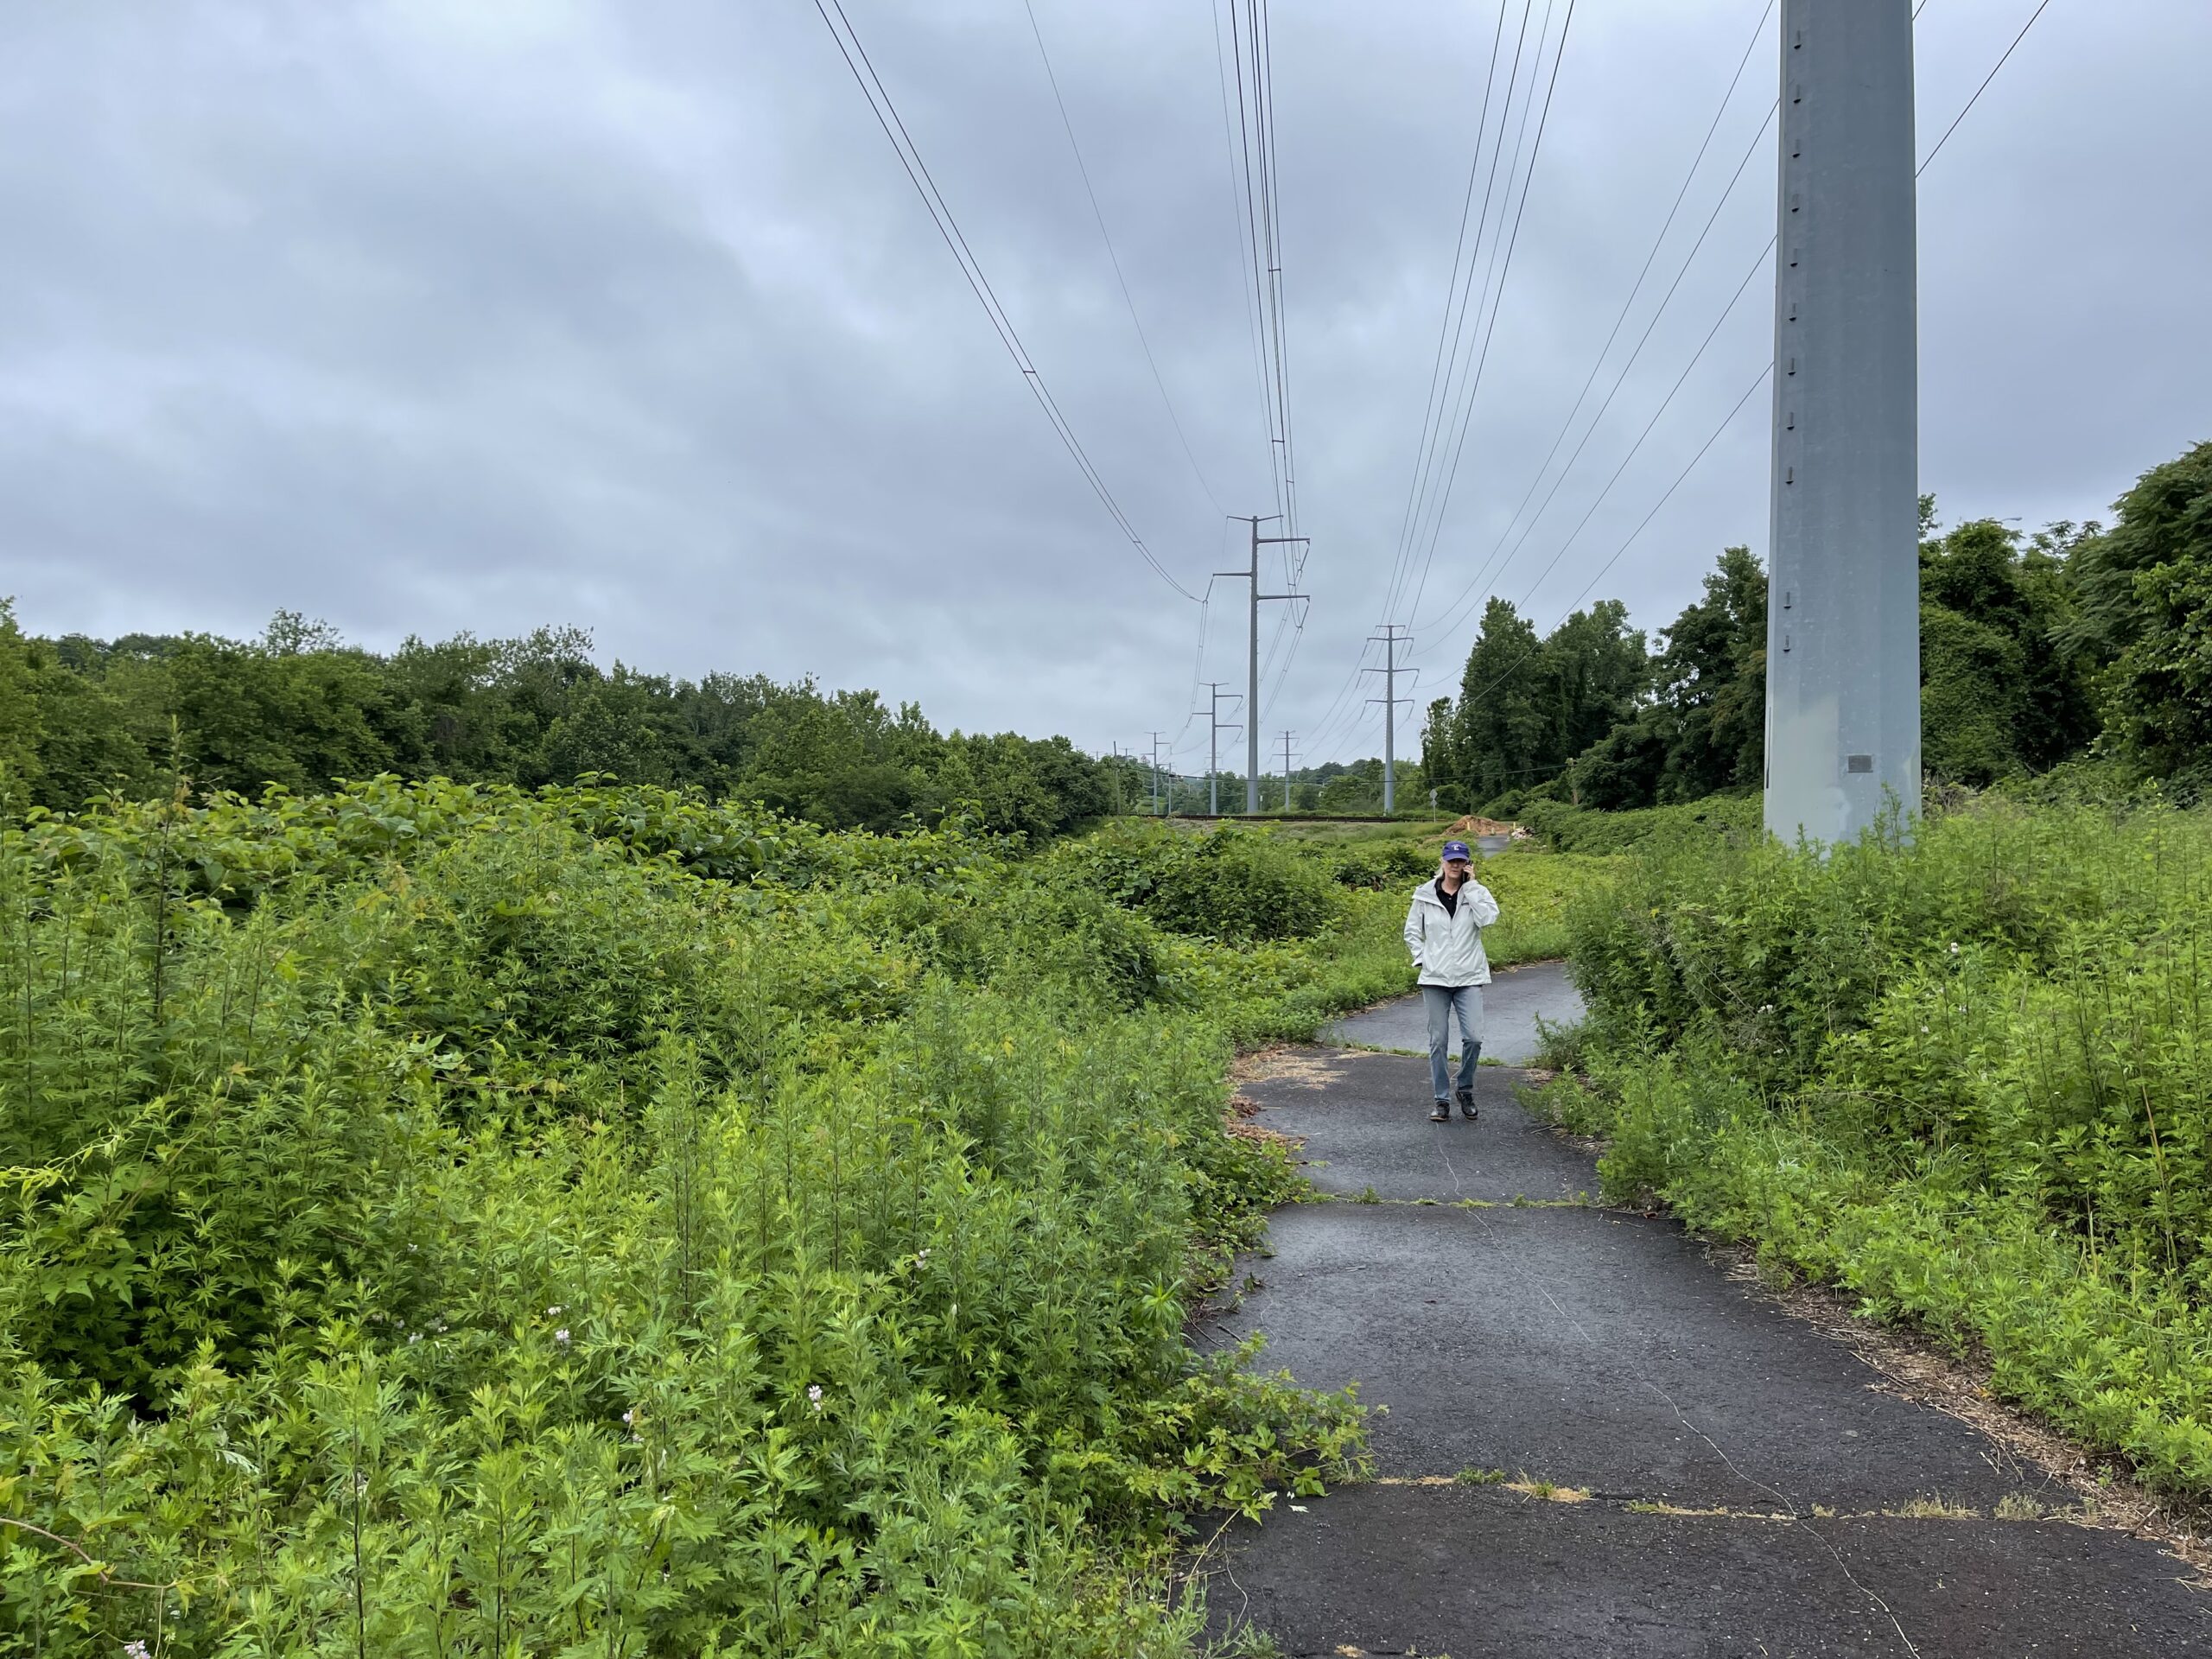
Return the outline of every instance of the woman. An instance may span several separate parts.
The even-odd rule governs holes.
[[[1471,855],[1466,842],[1453,840],[1444,842],[1438,877],[1415,890],[1404,927],[1404,938],[1411,951],[1426,1008],[1433,1095],[1432,1122],[1448,1122],[1454,1091],[1464,1117],[1471,1122],[1478,1116],[1471,1090],[1484,1038],[1482,988],[1491,980],[1480,930],[1496,921],[1500,912],[1493,894],[1471,878]],[[1452,1018],[1456,1009],[1461,1038],[1461,1058],[1454,1090],[1447,1067]]]

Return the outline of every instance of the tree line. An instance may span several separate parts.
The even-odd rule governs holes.
[[[1169,782],[1163,798],[1142,760],[1085,755],[1065,738],[938,732],[914,703],[730,672],[690,680],[597,664],[587,631],[549,626],[512,639],[409,640],[388,654],[348,644],[327,625],[281,611],[255,641],[200,633],[31,636],[0,599],[0,796],[60,811],[110,793],[141,799],[173,790],[308,792],[380,774],[540,786],[595,774],[763,804],[828,827],[888,830],[963,813],[988,830],[1046,839],[1119,811],[1205,810],[1204,779]],[[2094,757],[2129,773],[2202,790],[2212,775],[2212,448],[2206,442],[2146,473],[2116,505],[2113,525],[2057,524],[2028,536],[1986,518],[1940,531],[1926,498],[1921,556],[1923,760],[1931,779],[1979,786]],[[1428,705],[1419,767],[1401,762],[1399,801],[1510,814],[1532,795],[1609,809],[1655,805],[1758,788],[1763,779],[1767,580],[1760,563],[1741,546],[1723,551],[1695,600],[1653,639],[1610,599],[1573,613],[1547,635],[1502,598],[1488,602],[1456,696]],[[1294,770],[1291,809],[1365,814],[1380,811],[1382,762],[1372,759]],[[1242,810],[1242,777],[1224,774],[1223,807]],[[1263,804],[1281,806],[1279,774]]]
[[[537,786],[603,773],[625,782],[694,788],[712,799],[752,799],[829,827],[889,830],[964,813],[991,830],[1041,838],[1066,832],[1114,810],[1114,780],[1107,767],[1063,738],[938,732],[911,702],[891,708],[873,690],[825,692],[810,679],[785,684],[760,675],[710,674],[695,682],[595,664],[588,632],[550,626],[513,639],[409,640],[387,655],[348,644],[327,625],[281,611],[257,641],[198,633],[46,638],[28,635],[0,600],[0,791],[53,810],[72,810],[104,794],[144,799],[177,786],[257,795],[271,784],[301,793],[382,774]]]
[[[2212,781],[2212,442],[2148,471],[2116,504],[2113,524],[2057,523],[2028,536],[1988,518],[1940,528],[1932,496],[1923,498],[1920,551],[1923,765],[1931,779],[1979,787],[2092,759],[2137,779],[2160,779],[2196,791]],[[1626,607],[1609,600],[1573,613],[1546,636],[1504,599],[1490,601],[1467,659],[1458,696],[1435,699],[1427,709],[1422,766],[1444,805],[1511,812],[1532,795],[1602,808],[1647,807],[1757,788],[1763,783],[1767,579],[1758,560],[1740,546],[1724,550],[1695,600],[1654,640],[1628,625]]]

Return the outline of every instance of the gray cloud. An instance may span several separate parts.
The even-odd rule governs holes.
[[[1184,727],[1198,622],[1121,540],[1029,401],[810,5],[571,0],[129,5],[7,8],[0,122],[0,584],[34,629],[257,628],[278,605],[323,614],[365,642],[575,620],[627,661],[676,673],[724,667],[874,686],[961,726],[1065,731],[1091,747]],[[2212,353],[2197,296],[2210,232],[2196,163],[2212,150],[2212,115],[2196,88],[2212,18],[2195,0],[2133,0],[2125,7],[2053,6],[1929,173],[1922,191],[1923,474],[1949,516],[2086,517],[2203,429]],[[1494,10],[1386,3],[1274,10],[1285,260],[1312,617],[1262,725],[1313,731],[1351,676],[1397,543]],[[848,3],[877,67],[1007,310],[1116,493],[1165,563],[1194,586],[1237,552],[1169,426],[1101,245],[1020,4]],[[1582,1],[1423,612],[1439,613],[1489,556],[1586,376],[1759,13],[1759,0]],[[1160,0],[1086,8],[1040,0],[1038,12],[1118,251],[1192,448],[1223,507],[1266,512],[1268,464],[1207,10]],[[1771,230],[1772,156],[1761,149],[1560,498],[1495,585],[1548,624],[1616,551],[1766,359],[1768,283],[1757,280],[1611,497],[1567,541]],[[1767,509],[1764,398],[1755,398],[1597,589],[1663,623],[1726,542],[1762,543]],[[1942,129],[2032,9],[2026,0],[1931,0],[1919,35],[1923,148]],[[1683,213],[1700,225],[1771,97],[1772,55],[1760,48]],[[1224,586],[1211,610],[1204,676],[1241,679],[1242,594]],[[1453,677],[1470,622],[1423,638],[1424,696]],[[1373,753],[1372,720],[1327,747]]]

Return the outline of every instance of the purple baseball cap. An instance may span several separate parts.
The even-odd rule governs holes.
[[[1471,854],[1466,842],[1457,840],[1445,842],[1441,849],[1441,857],[1444,861],[1460,860],[1471,861]]]

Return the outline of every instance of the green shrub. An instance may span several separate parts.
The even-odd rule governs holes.
[[[105,1655],[165,1625],[176,1656],[335,1652],[1179,1652],[1192,1618],[1145,1592],[1183,1514],[1309,1491],[1360,1461],[1357,1406],[1256,1372],[1249,1351],[1201,1362],[1181,1336],[1185,1306],[1302,1182],[1281,1153],[1223,1134],[1224,1071],[1234,1044],[1311,1037],[1327,1017],[1409,988],[1402,916],[1433,847],[1401,832],[1344,845],[1255,834],[1113,830],[1036,855],[956,829],[898,836],[841,834],[652,789],[512,790],[375,780],[325,797],[119,805],[74,820],[35,814],[0,838],[0,1651]],[[1507,912],[1490,941],[1500,965],[1561,948],[1566,901],[1609,863],[1516,852],[1484,868]]]
[[[1159,925],[1175,932],[1239,944],[1311,938],[1336,915],[1335,888],[1319,862],[1262,833],[1229,825],[1194,836],[1168,827],[1131,824],[1102,831],[1065,855],[1081,878],[1117,903],[1140,911]]]
[[[1989,797],[1923,819],[1910,842],[1885,834],[1827,853],[1720,837],[1656,842],[1572,909],[1574,970],[1592,1008],[1584,1038],[1595,1090],[1544,1096],[1611,1136],[1599,1173],[1615,1197],[1661,1196],[1696,1226],[1756,1242],[1776,1260],[1859,1291],[1870,1314],[1917,1320],[1989,1355],[2000,1388],[2096,1444],[2126,1453],[2154,1484],[2199,1496],[2212,1491],[2212,813],[2021,804]]]
[[[1114,1654],[1177,1649],[1191,1625],[1132,1580],[1191,1510],[1265,1505],[1357,1466],[1357,1408],[1185,1344],[1186,1301],[1300,1184],[1282,1155],[1223,1133],[1224,1071],[1238,1029],[1313,1022],[1297,995],[1334,984],[1318,943],[1236,947],[1166,931],[1041,861],[958,833],[838,836],[653,791],[477,790],[380,781],[324,798],[119,807],[75,821],[34,816],[0,838],[0,1651],[105,1656],[141,1640],[175,1655],[570,1652]],[[1258,853],[1217,862],[1329,900],[1326,873]]]
[[[1762,805],[1757,796],[1713,795],[1687,804],[1618,810],[1602,810],[1531,795],[1522,801],[1513,816],[1552,849],[1561,852],[1604,855],[1624,853],[1655,838],[1714,834],[1739,837],[1756,836],[1760,831]]]
[[[1436,874],[1437,858],[1433,848],[1414,840],[1395,840],[1347,843],[1332,849],[1326,862],[1334,879],[1343,886],[1363,889],[1395,891],[1414,886]]]

